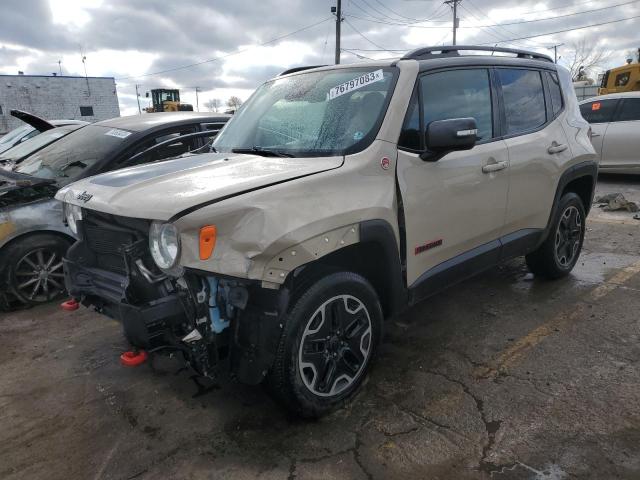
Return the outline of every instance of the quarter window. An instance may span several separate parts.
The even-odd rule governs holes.
[[[563,107],[563,101],[561,88],[559,80],[557,74],[554,72],[548,72],[546,73],[548,81],[550,94],[550,98],[554,117],[559,114]]]
[[[419,113],[419,107],[417,89],[413,93],[399,140],[399,146],[405,148],[413,150],[422,150],[422,144]]]
[[[423,113],[423,132],[432,121],[440,120],[471,117],[475,119],[477,124],[479,141],[487,140],[493,138],[492,111],[491,90],[488,69],[474,69],[472,70],[453,70],[425,75],[420,79]]]
[[[622,104],[618,115],[616,121],[635,121],[640,120],[640,98],[628,98],[622,100]]]
[[[516,69],[497,69],[502,90],[506,120],[506,133],[510,135],[531,131],[543,125],[546,121],[546,113],[544,93],[540,72],[532,70]]]
[[[580,110],[583,117],[588,123],[606,123],[611,122],[617,104],[617,100],[598,100],[580,105]]]

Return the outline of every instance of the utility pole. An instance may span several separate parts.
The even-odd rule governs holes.
[[[460,0],[448,0],[443,3],[452,7],[453,13],[453,45],[456,45],[456,37],[457,29],[459,26],[459,19],[457,16],[457,5],[462,1]]]
[[[558,64],[558,55],[557,51],[558,47],[560,47],[564,45],[565,44],[557,44],[550,47],[548,48],[554,50],[554,63]]]
[[[340,64],[340,59],[341,49],[340,45],[341,39],[341,27],[342,17],[341,0],[337,0],[337,7],[331,7],[331,12],[336,15],[336,29],[335,52],[335,64]]]
[[[199,86],[198,88],[196,85],[195,89],[196,99],[196,111],[199,112],[199,104],[198,93],[201,91]]]
[[[141,114],[140,97],[140,95],[138,90],[140,85],[136,84],[135,86],[137,102],[139,113],[140,114]]]

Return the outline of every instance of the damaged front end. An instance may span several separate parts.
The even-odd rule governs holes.
[[[126,337],[133,347],[151,352],[166,353],[180,352],[189,366],[202,376],[216,378],[225,366],[242,383],[259,384],[272,366],[282,329],[280,315],[285,309],[286,289],[274,290],[263,289],[258,282],[212,275],[207,272],[181,268],[168,274],[157,267],[150,253],[148,236],[150,221],[110,215],[84,209],[82,220],[78,221],[78,241],[70,249],[65,260],[66,285],[71,295],[86,305],[121,322]]]
[[[59,202],[53,199],[58,189],[57,185],[50,180],[34,178],[9,172],[0,172],[0,311],[8,311],[27,306],[12,294],[7,276],[9,261],[5,252],[7,245],[25,235],[41,231],[51,231],[64,233],[68,232],[62,221]]]

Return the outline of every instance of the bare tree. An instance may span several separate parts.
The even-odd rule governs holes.
[[[207,108],[208,111],[217,113],[222,103],[220,99],[210,99],[204,103],[204,107]]]
[[[227,106],[235,110],[241,106],[243,102],[239,97],[235,96],[231,96],[226,102]]]
[[[588,80],[589,76],[595,75],[597,71],[603,67],[611,57],[612,52],[599,43],[595,44],[587,42],[585,38],[570,45],[563,58],[563,62],[569,70],[574,81],[583,81]]]

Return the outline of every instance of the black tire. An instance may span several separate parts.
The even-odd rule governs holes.
[[[62,259],[71,243],[62,237],[53,234],[37,233],[18,239],[8,246],[3,253],[3,258],[6,265],[5,278],[9,292],[21,303],[32,306],[46,303],[60,297],[65,293],[64,278],[62,266]]]
[[[585,209],[581,199],[577,194],[571,192],[563,195],[559,202],[556,213],[552,221],[548,236],[539,248],[526,256],[526,262],[531,272],[538,276],[550,279],[557,279],[568,275],[574,267],[579,257],[584,239],[586,220]]]
[[[382,336],[383,315],[380,303],[375,291],[368,281],[360,275],[349,272],[330,273],[314,282],[302,293],[293,300],[285,319],[283,335],[280,341],[275,362],[267,378],[267,385],[271,393],[296,415],[307,418],[319,417],[341,406],[357,391],[374,359]],[[334,367],[334,376],[324,375],[331,369],[321,370],[330,365]],[[359,346],[356,352],[351,347]]]

